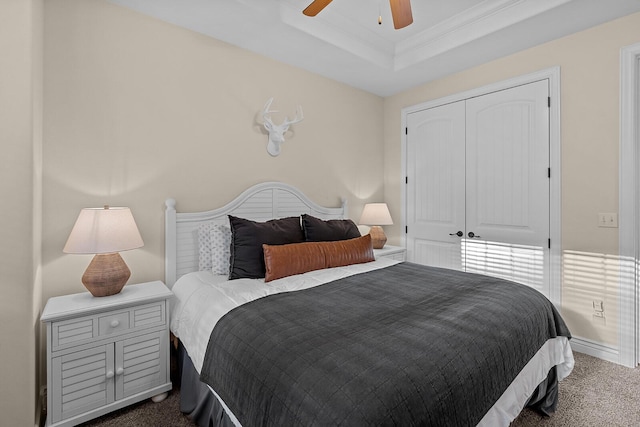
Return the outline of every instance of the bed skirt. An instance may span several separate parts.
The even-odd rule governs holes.
[[[177,355],[180,380],[180,410],[195,424],[201,427],[232,427],[236,424],[228,415],[223,406],[206,384],[200,381],[199,375],[182,343],[180,342]],[[556,409],[558,398],[558,379],[555,366],[550,370],[546,379],[540,383],[528,401],[526,406],[545,416],[550,416]]]
[[[178,371],[180,378],[180,411],[188,416],[193,423],[201,427],[233,427],[235,424],[227,414],[219,400],[214,395],[209,387],[199,379],[199,374],[195,368],[184,346],[180,342],[178,350]]]

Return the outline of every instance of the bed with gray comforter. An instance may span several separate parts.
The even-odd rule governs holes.
[[[501,279],[408,263],[401,264],[348,277],[314,288],[268,296],[238,307],[223,317],[212,332],[200,378],[214,389],[244,426],[401,425],[435,425],[458,426],[476,425],[546,340],[560,336],[570,337],[570,332],[552,303],[534,289]]]

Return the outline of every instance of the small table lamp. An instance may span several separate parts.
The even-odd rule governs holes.
[[[381,226],[382,225],[392,225],[393,223],[391,216],[386,203],[370,203],[365,205],[360,219],[359,224],[372,226],[369,233],[372,240],[373,249],[379,249],[383,248],[387,240],[386,236]]]
[[[82,276],[82,284],[96,297],[113,295],[120,292],[130,277],[130,270],[118,252],[142,247],[144,244],[130,209],[125,207],[114,207],[104,206],[104,208],[88,208],[82,209],[64,247],[63,252],[74,254],[96,254]]]

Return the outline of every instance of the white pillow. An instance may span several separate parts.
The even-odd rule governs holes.
[[[229,274],[230,262],[230,250],[232,235],[230,227],[223,225],[213,225],[210,230],[211,254],[211,267],[212,273],[217,275],[224,274]]]
[[[219,252],[225,248],[229,257],[230,248],[231,231],[229,225],[219,224],[208,222],[199,226],[197,230],[199,257],[199,271],[212,270],[214,260],[220,260],[220,256],[225,256]],[[228,269],[229,261],[227,258],[226,262],[227,270],[219,274],[229,274]],[[223,236],[220,235],[220,228],[226,229]],[[218,262],[216,270],[220,269],[220,265]],[[212,230],[215,230],[212,235]],[[228,243],[227,241],[228,234]]]
[[[199,259],[199,270],[202,271],[211,269],[211,244],[210,231],[213,224],[211,223],[206,223],[199,226],[197,230],[198,241]]]

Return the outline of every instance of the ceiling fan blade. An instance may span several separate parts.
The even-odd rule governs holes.
[[[410,0],[390,0],[391,10],[395,29],[400,29],[405,27],[409,25],[413,22]]]
[[[303,14],[307,16],[315,16],[325,8],[332,0],[314,0],[312,3],[303,10]]]

